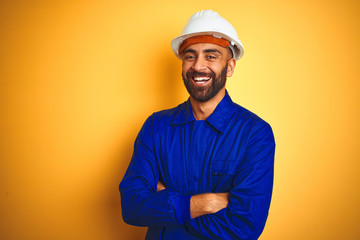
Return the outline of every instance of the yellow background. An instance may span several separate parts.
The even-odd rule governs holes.
[[[0,2],[0,239],[8,240],[29,239],[106,239],[143,239],[146,229],[129,226],[122,221],[118,185],[130,160],[134,140],[143,122],[152,112],[175,106],[188,98],[180,76],[181,62],[172,54],[170,40],[179,35],[188,18],[195,12],[202,9],[212,9],[217,11],[234,25],[245,48],[245,56],[237,63],[235,75],[228,80],[228,90],[233,100],[257,114],[272,125],[277,143],[274,192],[268,221],[261,240],[346,239],[358,239],[360,234],[359,221],[360,113],[360,67],[360,3],[356,0],[313,0],[293,1],[289,0],[255,1],[167,1],[163,0],[145,1],[44,1],[8,1]]]

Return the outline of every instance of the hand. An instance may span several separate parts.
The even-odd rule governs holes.
[[[157,192],[158,192],[167,188],[159,181],[157,185]]]
[[[228,206],[229,197],[229,193],[228,192],[224,193],[208,193],[191,196],[190,205],[191,218],[195,218],[203,215],[215,213]]]

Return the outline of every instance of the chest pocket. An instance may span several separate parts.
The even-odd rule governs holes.
[[[230,191],[233,180],[234,177],[238,170],[238,165],[237,161],[231,160],[214,160],[212,163],[211,171],[212,187],[212,191],[215,192],[226,192]]]
[[[212,176],[217,176],[232,175],[236,174],[238,166],[237,165],[235,160],[214,160],[212,164],[212,168],[211,171]]]

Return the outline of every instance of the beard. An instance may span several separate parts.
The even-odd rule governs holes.
[[[216,96],[221,89],[225,86],[226,82],[226,75],[228,66],[227,62],[226,65],[222,70],[219,76],[216,76],[216,75],[212,70],[211,73],[206,73],[194,71],[188,71],[185,76],[183,73],[182,76],[186,88],[191,97],[196,100],[200,102],[205,102],[211,99]],[[193,81],[193,77],[211,77],[211,84],[206,86],[196,86]]]

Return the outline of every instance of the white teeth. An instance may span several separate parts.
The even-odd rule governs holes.
[[[194,81],[201,82],[202,81],[206,81],[210,80],[210,77],[194,77]]]

